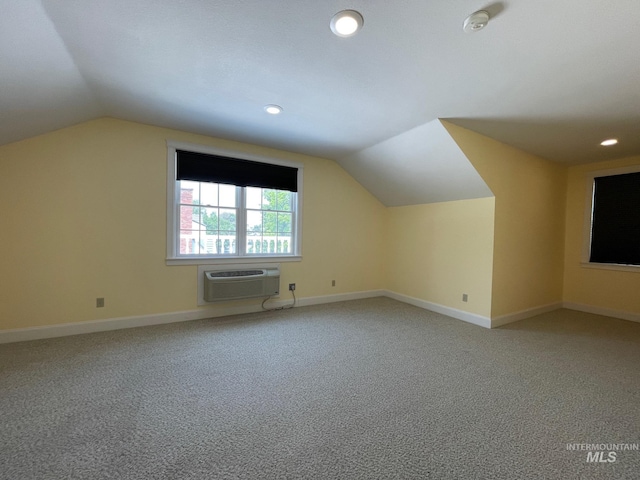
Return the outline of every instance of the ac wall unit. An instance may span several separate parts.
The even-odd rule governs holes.
[[[280,272],[278,268],[265,268],[261,269],[229,270],[210,270],[204,272],[204,287],[203,298],[205,302],[216,302],[221,301],[260,297],[267,297],[279,294]]]

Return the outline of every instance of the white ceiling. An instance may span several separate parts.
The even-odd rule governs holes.
[[[583,163],[640,153],[640,3],[636,0],[514,0],[489,4],[471,0],[352,0],[348,2],[333,0],[0,0],[0,145],[100,116],[109,116],[335,159],[344,165],[348,157],[439,118],[447,120],[548,159],[569,163]],[[328,29],[331,15],[346,8],[361,11],[365,27],[353,38],[338,38]],[[493,18],[484,30],[468,35],[462,31],[463,18],[479,9],[487,9]],[[268,116],[262,108],[272,102],[285,108],[281,116]],[[611,135],[620,138],[620,144],[607,150],[597,144]],[[398,156],[388,161],[404,165]]]

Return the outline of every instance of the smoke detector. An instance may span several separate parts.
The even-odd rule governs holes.
[[[482,10],[471,14],[470,16],[465,19],[463,26],[463,30],[467,33],[478,31],[484,28],[488,24],[489,18],[489,12]]]

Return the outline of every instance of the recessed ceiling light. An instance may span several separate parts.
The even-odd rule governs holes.
[[[479,31],[484,28],[488,24],[489,18],[489,12],[483,10],[475,12],[465,19],[463,25],[463,29],[466,33]]]
[[[362,28],[364,20],[361,14],[354,10],[344,10],[335,14],[330,21],[330,28],[335,35],[342,37],[349,37],[353,35]]]
[[[600,145],[605,146],[609,146],[616,145],[618,142],[618,140],[614,138],[610,139],[608,139],[601,142]]]
[[[283,110],[279,105],[271,104],[264,106],[264,110],[268,113],[272,115],[276,115],[280,114]]]

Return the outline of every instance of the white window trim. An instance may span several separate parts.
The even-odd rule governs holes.
[[[167,238],[166,265],[215,265],[269,263],[293,262],[302,260],[302,223],[303,201],[303,164],[272,157],[250,154],[238,151],[182,142],[167,141]],[[296,168],[297,172],[298,187],[296,208],[292,220],[292,228],[296,234],[296,239],[292,255],[232,256],[217,257],[200,255],[181,256],[177,255],[177,230],[179,219],[176,200],[179,198],[178,185],[176,181],[176,150],[181,150],[236,158]],[[239,216],[239,222],[244,213]]]
[[[640,266],[636,265],[612,264],[604,263],[590,262],[591,240],[591,232],[593,212],[594,190],[594,182],[596,177],[609,176],[640,172],[640,165],[629,166],[603,170],[588,172],[586,175],[586,181],[585,190],[586,194],[583,227],[583,242],[581,256],[581,267],[596,269],[623,271],[640,273]]]

